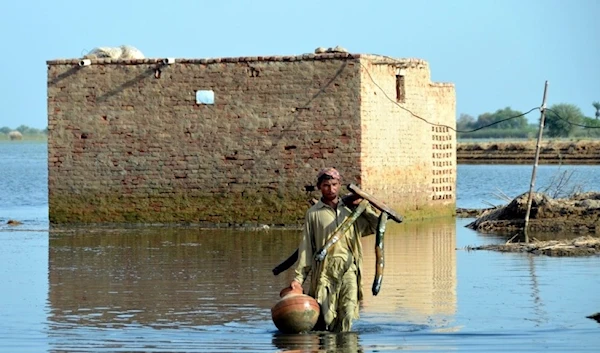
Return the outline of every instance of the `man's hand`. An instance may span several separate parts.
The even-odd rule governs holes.
[[[359,205],[364,199],[360,197],[356,196],[358,197],[352,199],[351,205],[355,207]]]
[[[354,193],[351,193],[344,196],[343,199],[344,204],[350,208],[353,209],[357,207],[363,199],[363,198],[358,195]]]
[[[303,294],[303,288],[301,284],[298,281],[294,280],[293,280],[290,285],[288,295],[289,293],[296,294]]]
[[[323,248],[314,255],[315,260],[320,262],[324,260],[326,255],[327,255],[327,249],[325,248]]]
[[[286,295],[295,294],[295,295],[299,294],[303,294],[303,289],[300,283],[295,280],[291,282],[290,286],[289,286],[285,288],[280,291],[280,297],[282,298],[286,296]]]
[[[299,291],[301,294],[303,291],[302,285],[298,282],[299,281],[293,280],[290,285],[290,286],[292,289],[292,291],[297,292]]]

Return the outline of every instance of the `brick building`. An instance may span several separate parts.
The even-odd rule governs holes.
[[[77,59],[48,61],[48,112],[49,210],[51,223],[187,222],[213,224],[298,224],[302,219],[310,197],[318,196],[318,191],[311,191],[317,170],[325,166],[336,166],[344,176],[344,183],[356,183],[409,218],[454,214],[455,205],[456,151],[455,127],[455,89],[451,83],[432,83],[427,62],[417,59],[395,59],[384,56],[342,53],[203,59],[142,59],[130,60],[94,59],[84,63]]]

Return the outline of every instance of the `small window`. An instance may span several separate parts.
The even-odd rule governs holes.
[[[405,101],[405,76],[401,74],[397,74],[399,75],[396,75],[396,98],[397,102],[402,103],[406,102]]]
[[[211,90],[197,90],[196,93],[196,104],[210,105],[214,104],[214,92]]]

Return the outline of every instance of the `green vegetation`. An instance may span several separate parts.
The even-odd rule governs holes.
[[[539,114],[539,110],[535,110],[525,113],[507,107],[492,113],[484,113],[475,118],[466,114],[461,114],[457,121],[456,127],[457,131],[457,138],[461,140],[472,139],[528,139],[537,138],[540,123],[528,124],[525,114]],[[600,102],[593,102],[592,105],[595,109],[595,118],[586,117],[579,107],[572,104],[561,103],[552,105],[546,109],[544,129],[544,135],[551,138],[586,138],[591,139],[600,138]],[[535,119],[539,122],[539,116]]]
[[[557,104],[552,106],[547,110],[545,122],[545,127],[548,137],[572,137],[577,130],[578,126],[581,126],[585,117],[581,111],[577,106],[569,104]]]
[[[600,102],[596,101],[592,103],[592,106],[596,109],[595,116],[596,119],[600,119]]]
[[[35,141],[42,141],[47,140],[48,129],[46,128],[42,130],[34,128],[25,125],[21,125],[14,129],[5,126],[0,128],[0,141],[16,140]]]

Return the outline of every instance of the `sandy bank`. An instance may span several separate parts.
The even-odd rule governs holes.
[[[528,192],[520,195],[504,206],[482,210],[457,210],[457,216],[470,217],[477,217],[474,221],[465,226],[483,233],[505,235],[511,239],[505,244],[499,244],[476,247],[468,247],[468,250],[492,250],[504,252],[523,252],[553,256],[577,256],[600,255],[600,193],[593,192],[573,195],[567,198],[551,198],[544,194],[538,192],[533,194],[528,226],[529,243],[524,242],[523,232],[527,210]]]
[[[536,144],[536,140],[531,141],[513,142],[500,142],[496,141],[492,142],[459,142],[457,145],[457,163],[462,164],[533,164],[535,158]],[[541,143],[539,161],[540,164],[600,164],[600,140],[562,141],[554,141],[546,140]]]
[[[538,255],[557,256],[581,256],[600,255],[600,238],[596,238],[589,236],[584,236],[573,239],[567,240],[554,240],[544,241],[534,240],[528,243],[512,243],[488,245],[473,247],[466,247],[466,250],[490,250],[504,252],[518,252],[529,253]]]

